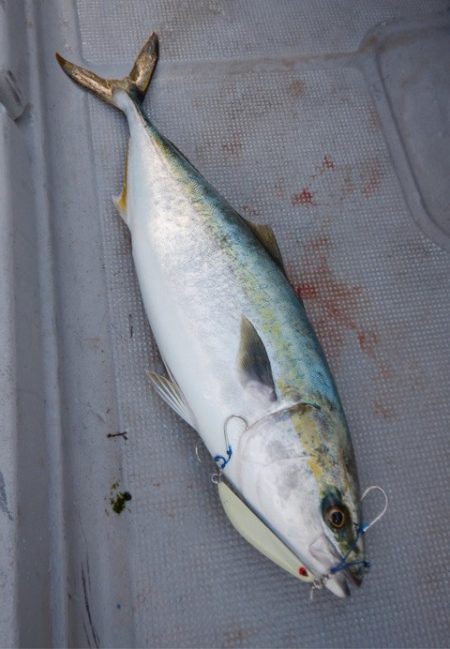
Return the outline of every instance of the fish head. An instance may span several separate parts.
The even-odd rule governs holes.
[[[342,412],[300,404],[277,411],[263,418],[248,428],[239,441],[238,454],[238,485],[243,495],[271,529],[296,555],[317,583],[325,586],[340,598],[349,595],[348,581],[360,586],[365,569],[364,550],[361,529],[361,511],[358,482],[352,447]]]

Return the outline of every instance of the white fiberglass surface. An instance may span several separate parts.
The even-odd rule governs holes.
[[[448,341],[450,260],[445,232],[447,189],[441,186],[449,163],[440,156],[448,137],[441,65],[448,53],[446,1],[413,2],[404,0],[303,2],[252,0],[138,0],[105,2],[50,0],[24,3],[23,36],[18,67],[29,75],[15,74],[29,103],[20,120],[11,115],[5,131],[18,130],[24,158],[31,161],[26,182],[15,172],[14,202],[29,216],[37,233],[20,225],[14,250],[15,326],[17,381],[21,389],[17,423],[18,445],[17,495],[10,472],[3,470],[7,508],[3,524],[14,527],[18,510],[22,548],[16,619],[1,617],[3,627],[18,625],[22,645],[192,647],[436,647],[448,643],[448,582],[449,384]],[[107,76],[125,75],[150,30],[161,35],[161,60],[144,106],[162,133],[170,138],[236,209],[251,220],[273,226],[289,277],[304,303],[326,353],[344,403],[355,448],[362,488],[379,483],[389,495],[389,513],[367,533],[366,545],[371,568],[360,589],[343,602],[324,589],[309,602],[309,589],[256,552],[229,524],[209,475],[215,470],[202,446],[196,458],[197,435],[152,392],[146,372],[163,370],[142,307],[128,232],[110,200],[121,191],[127,133],[124,116],[68,82],[54,59],[54,50]],[[364,501],[365,518],[371,520],[381,508],[376,495]],[[25,267],[33,298],[23,292]]]

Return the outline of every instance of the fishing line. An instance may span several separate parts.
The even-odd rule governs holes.
[[[335,574],[356,565],[362,565],[364,569],[368,570],[370,567],[370,563],[364,559],[348,562],[347,559],[351,553],[356,547],[360,538],[376,523],[384,516],[388,508],[389,501],[386,493],[379,485],[372,485],[365,490],[360,499],[361,503],[369,493],[375,490],[380,491],[383,495],[385,499],[385,503],[381,512],[368,524],[362,524],[358,527],[355,540],[349,549],[347,553],[339,563],[330,570],[330,574]]]
[[[369,524],[363,525],[364,533],[369,529],[383,517],[387,511],[389,504],[389,500],[387,495],[385,491],[380,486],[376,485],[372,485],[367,488],[363,493],[360,500],[362,502],[368,494],[372,491],[376,490],[382,493],[385,499],[385,504],[382,510]]]
[[[325,581],[338,572],[344,571],[356,565],[362,565],[366,572],[370,567],[370,562],[364,559],[347,562],[348,557],[356,547],[361,537],[376,523],[384,516],[387,511],[389,504],[389,500],[387,495],[383,488],[377,485],[372,485],[365,490],[360,499],[361,503],[371,491],[378,491],[382,493],[385,499],[385,503],[383,508],[379,514],[369,523],[358,526],[355,540],[351,545],[347,553],[336,565],[332,567],[328,573],[315,579],[311,587],[310,596],[311,602],[314,595],[314,591],[323,588]]]

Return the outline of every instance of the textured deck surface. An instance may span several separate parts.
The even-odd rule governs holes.
[[[450,233],[448,66],[450,57],[448,3],[440,0],[315,1],[213,0],[48,1],[26,4],[27,46],[32,54],[28,112],[19,121],[33,169],[39,261],[39,288],[44,337],[57,353],[52,363],[43,362],[41,404],[52,394],[51,433],[42,437],[50,494],[40,502],[51,533],[37,544],[51,567],[49,580],[28,592],[26,572],[20,575],[19,602],[47,595],[53,606],[40,615],[39,631],[33,632],[33,613],[19,613],[19,639],[26,645],[189,647],[437,647],[449,644],[450,401],[449,397]],[[53,60],[55,50],[104,74],[125,74],[145,37],[153,29],[161,36],[161,62],[144,106],[157,125],[245,217],[274,227],[290,279],[303,299],[333,369],[350,423],[362,486],[381,484],[391,498],[388,515],[368,533],[367,546],[372,568],[361,589],[344,602],[323,591],[310,604],[308,588],[280,571],[241,539],[227,521],[210,480],[211,464],[195,460],[196,435],[151,392],[145,371],[161,366],[142,307],[132,262],[129,236],[110,199],[120,191],[126,136],[123,117],[69,83]],[[26,535],[33,536],[32,499],[35,484],[18,473],[28,486],[17,493]],[[123,490],[133,496],[119,516],[111,507]],[[36,471],[30,449],[19,451],[23,470]],[[365,509],[368,519],[381,505],[373,499]],[[25,246],[17,259],[19,269],[29,262]]]

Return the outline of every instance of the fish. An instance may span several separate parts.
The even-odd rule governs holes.
[[[124,113],[129,131],[123,190],[113,201],[131,234],[133,258],[145,310],[167,373],[150,372],[150,381],[161,398],[199,434],[219,469],[215,477],[223,509],[238,532],[269,559],[300,580],[344,598],[350,593],[349,583],[360,586],[366,569],[360,492],[354,452],[346,419],[333,377],[305,309],[286,275],[280,249],[271,226],[246,220],[221,196],[174,144],[161,134],[141,108],[159,57],[158,36],[152,32],[139,53],[129,75],[121,79],[105,79],[57,54],[58,63],[73,81]]]

